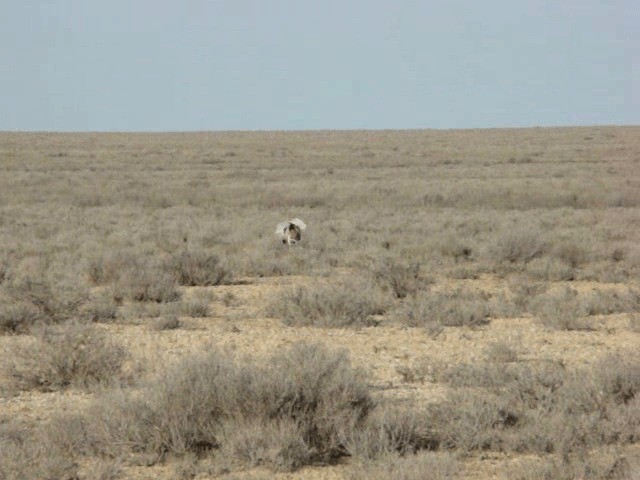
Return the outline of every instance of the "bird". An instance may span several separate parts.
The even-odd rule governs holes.
[[[301,232],[306,229],[306,224],[298,218],[294,218],[294,219],[278,223],[275,232],[276,236],[280,239],[283,244],[287,244],[289,246],[301,240]]]

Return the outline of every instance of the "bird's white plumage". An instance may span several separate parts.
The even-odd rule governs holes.
[[[295,218],[291,220],[287,223],[291,223],[297,226],[302,230],[304,230],[306,229],[306,225],[302,220],[298,218]]]
[[[294,218],[294,219],[278,223],[275,232],[276,236],[284,243],[291,245],[301,239],[301,231],[306,230],[306,224],[300,218]]]

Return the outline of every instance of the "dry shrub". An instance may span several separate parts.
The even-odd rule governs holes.
[[[180,298],[181,294],[178,288],[178,283],[174,275],[163,270],[160,267],[148,264],[130,266],[121,272],[115,286],[115,295],[119,298],[126,298],[140,302],[152,302],[163,303],[176,301]]]
[[[444,446],[465,451],[487,449],[532,453],[555,453],[564,457],[602,445],[635,443],[640,436],[640,358],[637,353],[630,355],[618,355],[606,358],[589,369],[569,371],[558,365],[548,364],[535,367],[517,364],[460,366],[440,369],[436,377],[460,388],[442,402],[430,407],[432,427]]]
[[[185,286],[201,286],[224,285],[232,283],[233,279],[231,273],[225,266],[217,255],[203,251],[192,251],[186,250],[178,254],[174,254],[164,263],[164,269],[170,274],[175,276],[179,284]]]
[[[199,453],[219,448],[236,456],[235,461],[247,464],[264,463],[275,469],[297,468],[310,462],[327,461],[346,454],[342,439],[344,429],[361,427],[374,405],[361,372],[352,368],[345,352],[332,350],[317,344],[299,343],[275,355],[268,361],[259,363],[240,359],[218,350],[188,359],[168,371],[141,391],[134,394],[122,393],[106,397],[83,417],[85,435],[84,450],[89,445],[99,453],[115,455],[125,448],[156,455],[158,459],[167,453]],[[270,439],[261,438],[267,433],[275,436]]]
[[[0,285],[10,280],[12,274],[13,264],[12,259],[10,255],[6,253],[0,253]]]
[[[391,317],[396,321],[404,325],[411,327],[417,327],[424,328],[427,333],[433,337],[437,337],[444,329],[443,325],[433,314],[433,304],[427,299],[430,297],[418,296],[406,300],[396,309],[392,312]]]
[[[423,294],[404,303],[395,314],[396,319],[411,327],[424,327],[433,335],[439,334],[442,326],[465,326],[474,327],[488,324],[490,311],[487,295],[480,293],[459,289],[453,292],[440,292]]]
[[[432,280],[425,278],[420,275],[420,263],[408,264],[396,263],[389,259],[385,259],[373,272],[374,278],[383,290],[390,291],[395,298],[402,299],[410,295],[415,295],[420,291],[428,287]]]
[[[518,277],[511,278],[508,283],[508,288],[511,295],[511,299],[518,314],[529,311],[532,300],[536,297],[544,293],[548,290],[548,285],[544,283],[529,279],[523,276],[516,276]]]
[[[80,307],[88,300],[88,293],[86,289],[78,285],[69,285],[64,283],[52,284],[45,281],[37,281],[27,278],[27,279],[10,283],[3,285],[3,290],[0,294],[0,331],[19,333],[27,332],[35,325],[40,323],[45,324],[59,323],[79,315]]]
[[[50,442],[37,431],[25,425],[10,421],[5,423],[0,420],[0,479],[7,480],[43,479],[70,480],[76,480],[78,476],[77,464],[70,453],[54,442]]]
[[[578,479],[607,480],[634,480],[631,466],[626,457],[615,450],[609,449],[603,451],[582,452],[562,458],[554,457],[550,458],[526,459],[521,460],[507,470],[507,477],[516,480],[574,480]]]
[[[586,246],[575,242],[570,242],[566,241],[555,245],[553,249],[552,254],[571,268],[576,269],[581,267],[589,260],[589,251]]]
[[[576,270],[568,264],[556,258],[536,258],[527,264],[526,271],[528,275],[534,279],[545,281],[570,281],[576,279]]]
[[[306,443],[303,433],[295,421],[289,418],[272,420],[251,420],[244,422],[232,421],[221,429],[222,453],[223,458],[231,459],[241,465],[252,467],[266,465],[277,471],[293,471],[313,462],[316,452]]]
[[[436,450],[439,445],[439,439],[435,437],[429,417],[426,413],[413,410],[407,405],[395,404],[388,401],[379,404],[360,429],[349,429],[345,431],[343,440],[346,450],[351,457],[363,461],[372,460],[391,453],[404,455],[414,453],[420,450]]]
[[[178,317],[178,316],[171,314],[166,314],[168,315],[161,316],[155,319],[151,324],[153,329],[158,331],[171,330],[177,329],[181,327],[182,323]]]
[[[514,347],[504,342],[493,342],[486,347],[484,352],[487,359],[487,361],[497,363],[509,363],[518,361],[518,352]]]
[[[593,322],[585,317],[589,314],[587,306],[581,299],[576,291],[566,287],[558,291],[538,296],[531,304],[531,310],[545,327],[561,330],[594,330]]]
[[[490,258],[497,263],[507,262],[512,263],[520,262],[525,263],[543,255],[548,249],[548,243],[543,237],[541,231],[536,228],[530,227],[519,227],[504,233],[497,238],[494,245],[489,249]]]
[[[181,301],[180,310],[184,315],[195,318],[208,317],[211,312],[210,305],[213,295],[207,291],[195,292],[189,299],[184,299]]]
[[[132,250],[116,250],[97,254],[89,258],[87,268],[89,280],[96,285],[102,285],[115,282],[119,279],[122,271],[135,266],[142,264],[140,253]]]
[[[113,292],[106,290],[101,292],[89,300],[86,304],[82,306],[80,316],[92,322],[112,322],[118,318],[118,302],[113,297]]]
[[[281,318],[286,325],[331,327],[353,327],[368,326],[378,324],[372,316],[384,312],[385,303],[377,286],[365,281],[348,279],[325,285],[318,285],[307,287],[301,287],[281,293],[272,301],[268,308],[269,315]]]
[[[473,249],[469,246],[467,242],[463,241],[457,236],[450,236],[438,244],[438,249],[443,256],[453,258],[456,263],[463,261],[468,261],[472,259],[473,255]]]
[[[70,322],[65,324],[43,327],[35,332],[34,338],[24,345],[15,347],[8,368],[8,372],[16,387],[23,389],[57,390],[68,386],[87,387],[95,384],[110,383],[117,379],[127,355],[124,349],[106,336],[103,332],[91,325]]]

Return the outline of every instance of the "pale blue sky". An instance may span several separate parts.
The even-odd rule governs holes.
[[[640,124],[640,3],[630,0],[523,0],[378,1],[242,0],[215,1],[195,0],[0,0],[0,130],[111,131],[253,130],[450,128],[616,124]]]

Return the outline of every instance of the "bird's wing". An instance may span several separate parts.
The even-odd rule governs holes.
[[[293,218],[295,219],[290,220],[290,224],[291,223],[297,226],[302,230],[304,230],[306,229],[306,225],[303,221],[298,218]]]
[[[286,221],[285,221],[277,224],[275,231],[275,234],[279,236],[284,234],[284,230],[288,228],[290,222]]]

